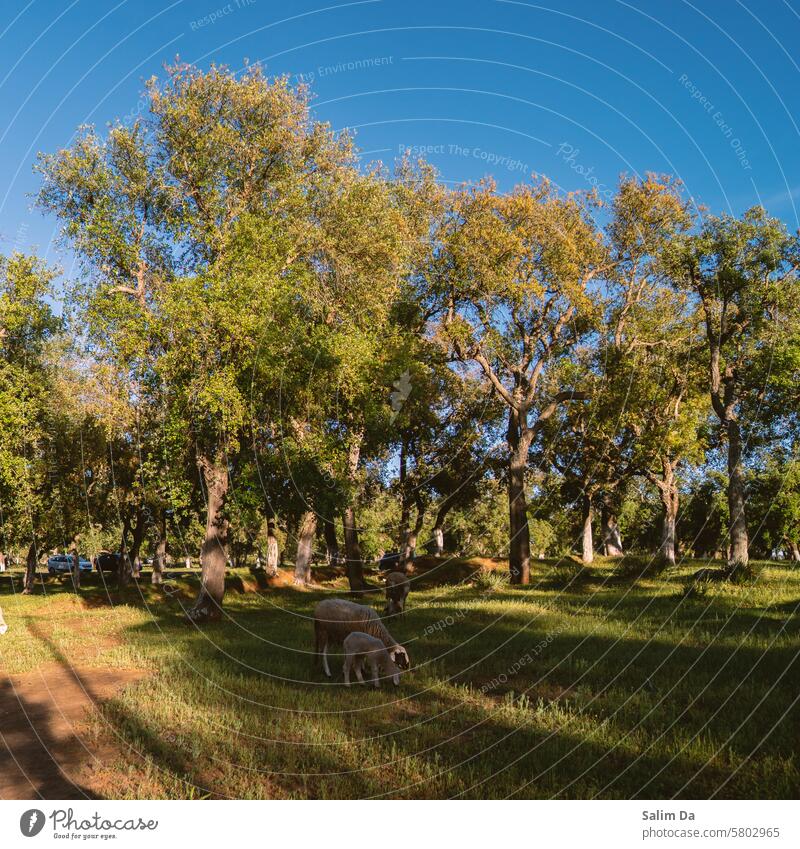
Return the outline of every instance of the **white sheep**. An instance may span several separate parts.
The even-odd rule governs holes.
[[[345,685],[350,687],[350,673],[353,669],[359,682],[364,684],[364,679],[362,674],[365,661],[369,666],[372,680],[375,688],[380,688],[381,672],[386,677],[391,677],[395,686],[399,685],[400,669],[381,640],[368,634],[356,631],[349,634],[343,641],[345,656],[343,671]]]
[[[327,676],[331,677],[327,656],[328,645],[342,644],[347,636],[354,632],[365,633],[379,640],[388,651],[394,662],[402,669],[407,669],[410,665],[408,653],[391,635],[380,620],[374,609],[343,599],[324,599],[314,607],[315,659],[321,655],[323,668]]]
[[[387,603],[384,612],[389,615],[393,615],[403,613],[405,608],[405,602],[410,590],[410,582],[408,578],[404,573],[394,571],[387,574],[386,579],[386,587],[385,592]]]

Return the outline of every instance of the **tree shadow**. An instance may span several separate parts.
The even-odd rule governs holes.
[[[697,747],[680,754],[682,742],[696,735],[736,758],[747,758],[770,727],[773,731],[756,755],[754,768],[776,777],[784,769],[783,789],[794,778],[788,759],[792,746],[791,686],[778,688],[763,705],[760,700],[780,674],[797,665],[789,643],[763,651],[763,644],[704,643],[690,628],[707,605],[702,599],[676,610],[677,597],[615,590],[592,597],[585,610],[618,630],[581,631],[581,621],[569,605],[583,606],[585,595],[561,596],[567,608],[533,612],[518,603],[503,617],[470,609],[465,615],[463,604],[483,596],[477,590],[431,608],[421,605],[387,623],[394,637],[409,647],[415,667],[398,692],[387,686],[376,695],[366,688],[343,689],[339,675],[332,684],[312,667],[312,613],[315,602],[331,591],[296,591],[288,587],[271,590],[269,608],[255,595],[234,596],[223,621],[201,631],[186,623],[177,605],[148,606],[150,621],[125,629],[132,641],[146,645],[161,637],[169,648],[160,686],[175,689],[176,706],[150,715],[147,699],[159,698],[159,688],[144,691],[134,710],[130,699],[107,700],[102,711],[109,728],[135,753],[187,787],[187,794],[246,797],[264,794],[343,798],[381,794],[430,798],[462,791],[467,795],[516,795],[582,798],[601,790],[605,797],[633,798],[651,775],[660,775],[652,793],[669,796],[690,780],[684,796],[709,794],[731,774],[731,765],[716,760],[707,766]],[[756,625],[755,635],[773,637],[782,622],[763,622],[759,609],[738,609],[727,599],[715,599],[701,628],[713,628],[731,612],[725,637],[743,637]],[[397,769],[372,769],[390,761],[394,764],[420,763],[420,775],[445,775],[429,784],[393,793],[389,776]],[[503,675],[508,679],[493,687],[479,708],[469,694]],[[491,594],[492,601],[522,600],[534,587]],[[723,791],[735,797],[747,794],[744,770]],[[218,728],[219,743],[212,746],[203,726]],[[793,615],[795,603],[766,609]],[[629,731],[637,745],[614,744]],[[500,769],[501,784],[481,783]],[[620,733],[604,739],[605,722]],[[633,622],[644,607],[651,619]],[[514,670],[527,651],[534,658]],[[527,698],[524,709],[505,704]],[[676,627],[659,632],[660,619]],[[756,711],[741,731],[736,725]],[[425,630],[444,620],[440,630]]]
[[[0,799],[95,799],[100,797],[72,778],[63,770],[63,766],[72,767],[85,754],[83,745],[75,736],[65,735],[63,718],[49,694],[39,691],[33,696],[25,696],[25,688],[9,679],[0,681]]]
[[[0,798],[81,799],[96,799],[104,797],[74,778],[87,767],[95,765],[109,754],[108,747],[98,752],[95,739],[90,745],[83,733],[88,709],[97,708],[109,699],[109,694],[131,680],[130,670],[100,669],[77,669],[36,619],[26,618],[21,621],[31,636],[45,645],[56,661],[27,674],[12,676],[0,683]]]

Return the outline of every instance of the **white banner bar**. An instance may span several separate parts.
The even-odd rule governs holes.
[[[181,846],[265,847],[285,845],[324,849],[353,849],[354,840],[373,842],[382,849],[447,846],[462,849],[488,849],[514,841],[522,847],[590,847],[596,849],[642,846],[731,847],[800,847],[799,806],[796,801],[694,801],[671,802],[623,801],[522,801],[518,802],[366,801],[345,802],[227,801],[194,802],[172,801],[0,802],[0,847],[31,847],[58,841],[176,849]]]

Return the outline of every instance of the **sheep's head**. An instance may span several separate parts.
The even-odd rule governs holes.
[[[395,686],[399,686],[401,670],[390,653],[384,666],[384,670],[387,677],[391,678],[392,682]]]
[[[403,612],[404,606],[402,602],[395,601],[394,599],[390,599],[387,604],[384,610],[384,614],[391,616],[399,614]]]
[[[401,646],[395,646],[391,653],[392,658],[395,664],[401,669],[406,670],[410,668],[410,659],[405,649]]]

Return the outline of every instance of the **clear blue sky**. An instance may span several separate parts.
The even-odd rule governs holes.
[[[366,158],[391,162],[403,147],[422,147],[445,179],[461,182],[493,173],[503,188],[542,172],[569,190],[595,183],[601,192],[611,190],[620,172],[669,171],[681,177],[694,197],[714,210],[738,213],[759,200],[796,229],[800,204],[800,2],[796,0],[665,0],[585,0],[531,2],[379,0],[365,2],[222,0],[3,0],[0,22],[0,251],[35,248],[55,261],[53,224],[31,209],[31,194],[38,185],[31,166],[38,150],[51,151],[68,144],[77,125],[133,116],[141,106],[142,82],[176,57],[205,66],[214,61],[240,70],[245,60],[262,62],[269,74],[287,73],[312,84],[316,114],[337,128],[352,127]]]

